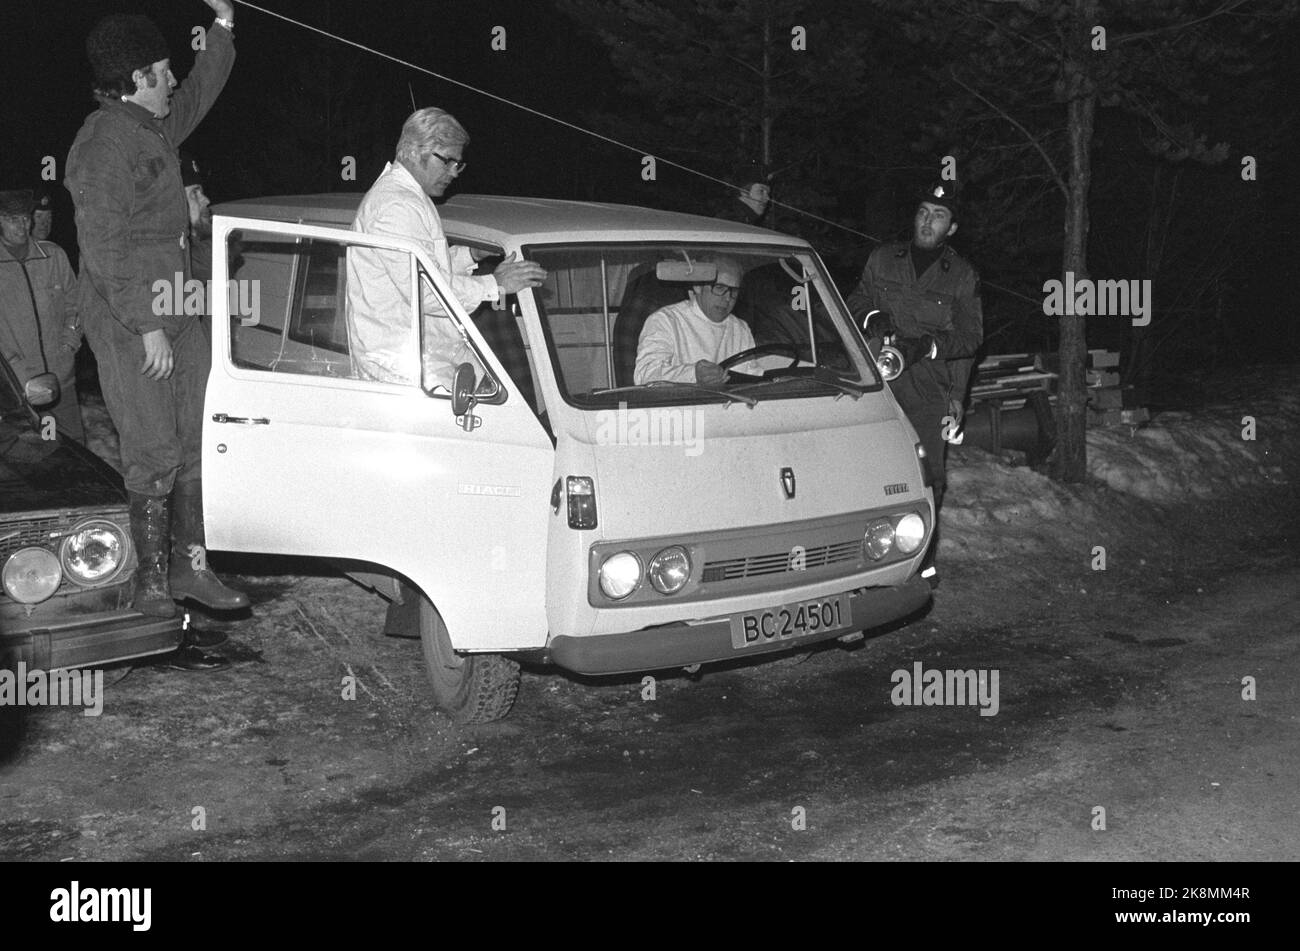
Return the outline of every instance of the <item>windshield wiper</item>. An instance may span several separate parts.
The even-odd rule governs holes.
[[[734,393],[729,391],[683,381],[654,380],[646,383],[590,391],[589,396],[600,396],[616,393],[643,390],[650,388],[681,387],[687,387],[699,392],[703,392],[723,396],[734,402],[741,402],[752,408],[759,401],[754,398]]]
[[[782,371],[778,371],[762,380],[742,385],[746,388],[764,386],[769,384],[787,382],[792,380],[809,381],[823,384],[839,390],[843,394],[851,395],[855,400],[861,397],[867,391],[867,387],[861,384],[851,383],[841,379],[833,371],[820,366],[815,368],[813,374],[786,373]]]

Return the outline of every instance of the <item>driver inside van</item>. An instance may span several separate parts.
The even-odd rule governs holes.
[[[756,346],[749,325],[732,313],[742,284],[743,268],[735,258],[720,256],[702,263],[716,265],[717,273],[713,282],[692,285],[685,300],[659,308],[647,318],[639,336],[633,382],[638,385],[659,380],[717,386],[726,382],[727,372],[718,364],[728,357]],[[759,374],[763,369],[762,361],[749,361],[734,368],[740,372]]]

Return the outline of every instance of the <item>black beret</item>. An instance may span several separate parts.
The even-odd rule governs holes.
[[[167,43],[155,24],[146,15],[114,14],[102,18],[91,31],[85,44],[97,86],[108,85],[130,77],[135,70],[147,70],[154,63],[170,58]]]

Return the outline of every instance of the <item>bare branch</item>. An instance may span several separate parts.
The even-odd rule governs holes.
[[[1133,34],[1122,35],[1113,41],[1115,45],[1139,40],[1170,31],[1180,31],[1230,12],[1246,4],[1249,0],[1233,0],[1223,4],[1217,9],[1204,16],[1182,23],[1178,23]]]
[[[1038,140],[1018,121],[990,100],[958,78],[954,70],[950,70],[951,77],[955,83],[995,111],[1018,129],[1035,148],[1048,166],[1056,183],[1064,198],[1068,201],[1069,193],[1067,185],[1056,165]]]

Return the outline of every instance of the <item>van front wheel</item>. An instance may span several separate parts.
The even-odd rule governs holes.
[[[513,707],[520,681],[520,668],[515,661],[498,654],[458,654],[452,648],[446,627],[438,611],[428,599],[419,595],[419,629],[427,672],[436,704],[457,723],[468,724],[490,722],[504,718]]]

